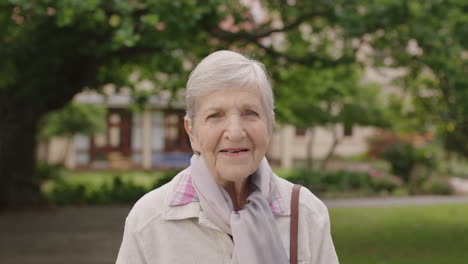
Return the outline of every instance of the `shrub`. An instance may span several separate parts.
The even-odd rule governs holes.
[[[365,189],[369,189],[370,185],[370,178],[368,174],[364,172],[340,171],[313,171],[299,170],[292,174],[288,179],[292,182],[303,185],[313,192],[318,194],[330,191],[353,191]]]
[[[416,133],[410,134],[396,134],[389,132],[382,132],[370,139],[369,144],[369,154],[370,156],[386,160],[391,164],[392,173],[401,178],[404,183],[409,183],[411,179],[411,172],[416,165],[422,165],[430,168],[434,168],[436,163],[435,152],[430,145],[432,138],[432,134],[420,134]]]
[[[62,175],[64,169],[63,165],[59,164],[38,163],[36,166],[36,170],[35,172],[37,182],[42,183],[48,180],[52,180],[59,179]]]
[[[398,142],[392,146],[383,153],[383,158],[387,160],[391,163],[392,173],[399,176],[405,183],[409,183],[411,179],[411,173],[413,169],[416,165],[422,165],[427,167],[431,167],[433,163],[433,155],[429,148],[416,148],[411,144],[403,142]]]
[[[156,189],[169,182],[179,173],[179,170],[168,170],[163,172],[161,177],[158,177],[158,179],[156,179],[152,187],[152,189]]]
[[[355,194],[360,196],[365,195],[385,193],[393,193],[394,191],[402,186],[402,182],[398,177],[378,171],[365,172],[347,171],[342,170],[336,171],[315,171],[297,170],[299,171],[292,172],[288,178],[292,182],[303,185],[313,192],[318,195],[331,194],[335,194],[339,196]]]
[[[406,190],[408,189],[402,186],[399,187],[393,190],[392,195],[398,197],[408,196],[409,194],[408,190]]]
[[[52,190],[46,198],[52,203],[58,205],[84,204],[88,203],[87,202],[87,193],[89,192],[89,188],[84,184],[71,184],[60,179],[56,179],[54,183]]]
[[[95,189],[91,191],[87,201],[90,204],[128,204],[136,202],[142,196],[149,191],[148,188],[135,184],[134,182],[130,180],[124,181],[120,175],[115,175],[110,183],[104,183],[99,189]]]
[[[454,191],[448,180],[443,178],[437,177],[431,177],[423,184],[422,189],[425,193],[429,194],[444,195],[449,195],[454,193]]]
[[[163,173],[150,187],[137,184],[131,180],[124,180],[123,176],[119,174],[114,175],[111,180],[97,186],[94,186],[90,183],[79,183],[79,184],[66,181],[58,176],[53,178],[52,186],[50,192],[46,194],[46,197],[51,203],[59,205],[76,205],[91,204],[98,205],[121,204],[131,204],[135,202],[146,193],[167,183],[177,174],[177,171],[169,170]]]
[[[372,177],[371,180],[371,186],[373,191],[379,193],[383,191],[390,193],[394,192],[397,188],[401,186],[401,182],[394,176],[388,175],[384,175],[380,177]]]
[[[431,173],[431,171],[427,166],[421,165],[420,166],[419,164],[414,166],[410,174],[408,185],[408,190],[410,194],[417,194],[423,192],[422,189],[422,185],[426,182],[429,177]]]
[[[124,181],[120,175],[115,175],[110,183],[107,182],[99,186],[93,186],[89,184],[85,184],[81,183],[79,184],[67,182],[61,179],[55,180],[51,191],[47,198],[51,203],[59,205],[106,204],[104,205],[113,204],[130,204],[135,202],[146,193],[150,190],[148,188],[136,184],[130,180]]]

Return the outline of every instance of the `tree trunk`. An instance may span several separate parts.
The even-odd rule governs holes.
[[[65,138],[65,145],[62,157],[61,158],[60,165],[64,166],[65,168],[67,161],[68,153],[70,152],[73,141],[73,136],[71,135],[66,135]]]
[[[331,130],[333,136],[333,140],[332,145],[329,150],[325,158],[322,162],[320,166],[320,170],[324,170],[326,167],[329,161],[335,152],[336,148],[341,142],[342,136],[341,138],[338,134],[336,125],[333,125],[331,129]]]
[[[41,196],[39,186],[35,176],[35,161],[36,139],[37,126],[40,115],[32,109],[27,109],[9,104],[4,101],[0,103],[0,205],[0,209],[11,208],[20,208],[24,207],[35,206],[41,203]]]
[[[312,170],[314,166],[313,157],[313,148],[315,136],[315,130],[313,127],[306,129],[306,134],[308,137],[308,138],[306,146],[307,164],[307,170]]]

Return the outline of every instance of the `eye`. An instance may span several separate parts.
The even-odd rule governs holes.
[[[215,113],[213,114],[209,114],[211,115],[207,116],[207,119],[218,118],[221,116],[219,113]]]
[[[254,111],[249,110],[245,112],[245,115],[248,116],[258,116],[258,113]]]

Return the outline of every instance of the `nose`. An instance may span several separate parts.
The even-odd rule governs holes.
[[[225,139],[229,140],[230,141],[237,142],[241,141],[245,138],[246,134],[243,125],[242,121],[240,116],[234,114],[228,117],[226,127],[224,134]]]

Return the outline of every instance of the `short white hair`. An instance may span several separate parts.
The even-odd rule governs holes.
[[[233,88],[244,88],[257,89],[260,93],[264,110],[267,116],[268,128],[270,135],[274,121],[274,101],[273,94],[269,77],[264,65],[256,60],[250,59],[239,53],[226,50],[222,50],[212,53],[203,59],[190,74],[186,88],[186,117],[193,122],[195,114],[197,102],[199,98],[211,92]]]

